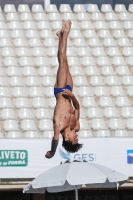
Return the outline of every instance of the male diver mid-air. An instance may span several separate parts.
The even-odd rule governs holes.
[[[56,82],[54,88],[54,94],[56,98],[56,105],[54,111],[53,122],[54,134],[51,145],[51,150],[46,153],[46,158],[51,158],[54,156],[58,143],[59,138],[59,134],[61,133],[63,140],[62,146],[64,147],[67,152],[73,153],[78,151],[82,146],[83,145],[78,143],[78,135],[75,133],[78,132],[80,128],[79,121],[80,110],[80,106],[76,98],[72,92],[73,87],[73,83],[71,75],[69,71],[69,70],[66,53],[67,43],[67,38],[70,31],[71,26],[71,22],[70,20],[64,21],[63,19],[62,24],[62,29],[56,33],[59,39],[58,51],[58,55],[59,69],[58,67]]]

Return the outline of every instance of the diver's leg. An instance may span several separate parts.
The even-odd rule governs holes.
[[[69,69],[68,67],[67,80],[66,86],[67,85],[71,86],[72,89],[73,87],[73,82],[72,77],[70,73]]]
[[[65,87],[67,83],[68,71],[68,66],[66,54],[67,42],[67,38],[70,30],[71,24],[70,20],[66,21],[68,22],[63,21],[62,26],[61,32],[59,36],[59,44],[58,55],[59,67],[57,73],[57,78],[55,87],[60,88]]]

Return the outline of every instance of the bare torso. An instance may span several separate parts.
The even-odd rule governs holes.
[[[61,132],[67,127],[70,126],[71,130],[72,128],[73,130],[76,125],[76,122],[75,113],[70,99],[67,99],[62,96],[62,92],[56,95],[56,105],[54,111],[53,123],[56,123],[58,125],[60,133]]]

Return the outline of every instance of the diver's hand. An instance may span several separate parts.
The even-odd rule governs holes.
[[[54,153],[50,151],[48,151],[45,156],[45,157],[49,159],[53,157],[54,155]]]
[[[74,95],[73,94],[70,90],[66,89],[63,93],[62,96],[66,98],[66,97],[69,98],[67,97],[73,98]]]

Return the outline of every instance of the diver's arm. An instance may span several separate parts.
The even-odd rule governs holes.
[[[75,109],[75,117],[78,122],[80,115],[80,106],[78,102],[78,101],[74,95],[73,96],[71,99],[73,103],[73,105]]]
[[[73,93],[73,97],[72,95],[71,99],[73,103],[74,108],[78,110],[80,109],[80,106],[78,101],[74,95]]]
[[[74,95],[70,90],[66,89],[63,93],[62,96],[67,97],[69,97],[72,101],[73,105],[75,109],[75,114],[76,120],[79,120],[80,112],[80,106],[78,101]]]
[[[76,124],[74,128],[74,129],[77,133],[80,129],[79,116],[80,118],[80,105],[78,101],[74,95],[74,93],[71,97],[71,99],[73,103],[74,109],[75,107],[74,113],[76,120]]]
[[[80,107],[79,103],[75,96],[74,95],[70,90],[66,89],[63,93],[62,96],[66,97],[70,97],[72,101],[75,108],[75,109],[79,109]]]
[[[58,145],[59,133],[59,129],[58,125],[55,124],[54,127],[54,136],[51,143],[51,150],[46,153],[45,157],[48,158],[52,158],[54,155],[56,151],[56,149]]]

